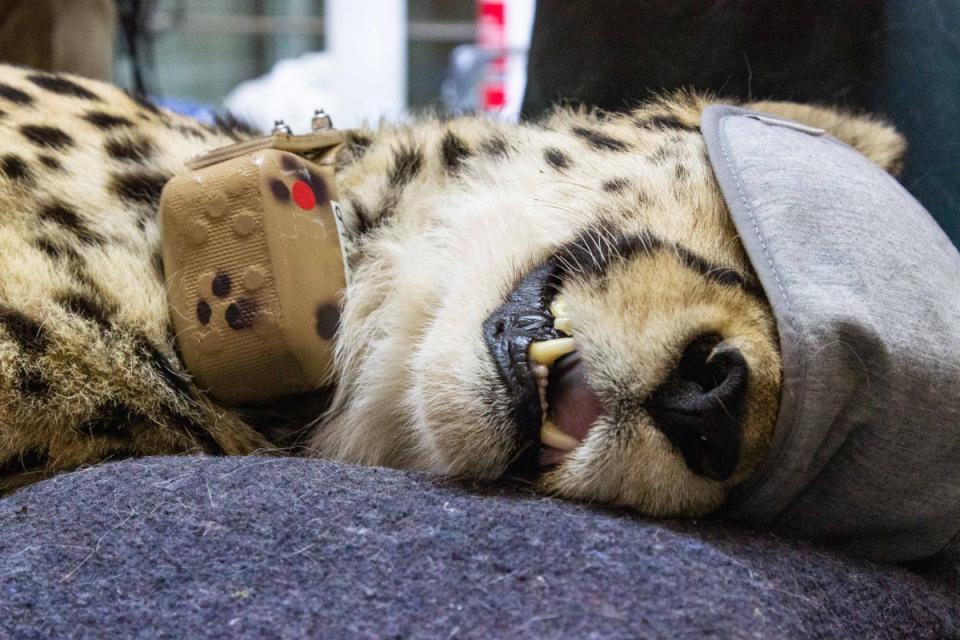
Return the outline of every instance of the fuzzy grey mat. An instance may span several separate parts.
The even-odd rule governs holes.
[[[947,586],[897,568],[852,561],[805,545],[709,523],[661,523],[504,489],[480,492],[402,472],[296,459],[180,457],[123,461],[55,478],[0,500],[0,637],[7,638],[304,638],[493,638],[704,638],[904,638],[947,638],[960,628],[960,602]]]

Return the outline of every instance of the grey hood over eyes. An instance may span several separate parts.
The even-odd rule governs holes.
[[[769,116],[723,105],[707,108],[700,121],[711,164],[745,248],[776,317],[783,363],[781,403],[770,452],[753,477],[735,490],[725,511],[729,517],[840,546],[852,554],[883,561],[901,561],[930,556],[957,546],[960,529],[960,255],[926,210],[883,170],[846,145],[816,129]]]

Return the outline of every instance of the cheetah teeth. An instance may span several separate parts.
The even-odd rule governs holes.
[[[572,333],[572,321],[570,317],[556,317],[554,324],[554,328],[568,335]]]
[[[578,447],[580,443],[576,438],[562,431],[549,420],[545,420],[542,425],[540,433],[541,442],[550,447],[564,451],[571,451]]]
[[[534,342],[529,349],[529,356],[533,362],[549,367],[558,359],[563,356],[576,350],[576,340],[572,337],[564,337],[538,342]]]
[[[559,295],[551,304],[549,310],[554,319],[554,328],[567,335],[564,337],[532,343],[529,348],[528,356],[532,364],[532,372],[536,380],[541,411],[543,416],[540,434],[541,441],[544,445],[567,452],[574,449],[580,444],[577,439],[562,431],[547,418],[548,412],[547,390],[550,366],[561,357],[576,350],[576,340],[572,336],[572,321],[568,305]]]
[[[549,308],[551,315],[556,319],[563,317],[569,317],[569,308],[565,301],[561,297],[557,296],[552,302]]]

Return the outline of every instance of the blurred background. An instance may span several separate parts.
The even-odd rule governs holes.
[[[206,120],[225,109],[265,131],[282,119],[296,132],[308,130],[313,109],[324,108],[342,128],[428,110],[458,113],[481,112],[504,119],[535,117],[558,102],[621,110],[658,92],[685,86],[740,100],[773,98],[834,105],[881,115],[892,121],[911,143],[901,181],[930,211],[956,243],[960,237],[960,0],[0,0],[0,60],[109,80],[145,94],[166,107]]]
[[[139,39],[134,49],[119,47],[115,70],[117,80],[134,83],[139,66],[148,93],[181,102],[223,107],[261,128],[269,128],[275,119],[283,119],[296,130],[307,126],[314,108],[322,107],[335,116],[338,126],[345,127],[425,109],[456,111],[491,110],[513,118],[519,112],[534,5],[532,0],[486,2],[433,0],[162,0],[120,1],[119,6],[137,26],[125,40]],[[499,102],[483,101],[488,84],[504,87]],[[497,78],[491,77],[494,59],[504,57]]]
[[[296,130],[307,127],[314,108],[321,107],[335,116],[341,128],[428,109],[463,112],[483,110],[511,119],[519,114],[535,0],[0,0],[0,60],[104,79],[141,91],[169,108],[206,119],[213,110],[226,109],[264,130],[282,118]]]

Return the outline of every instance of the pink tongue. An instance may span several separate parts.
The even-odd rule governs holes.
[[[598,397],[588,382],[585,367],[578,352],[574,352],[561,358],[552,366],[547,386],[548,414],[553,423],[562,431],[583,442],[593,424],[602,413],[602,406]],[[546,447],[545,455],[541,457],[541,464],[547,465],[559,462],[566,453]]]

